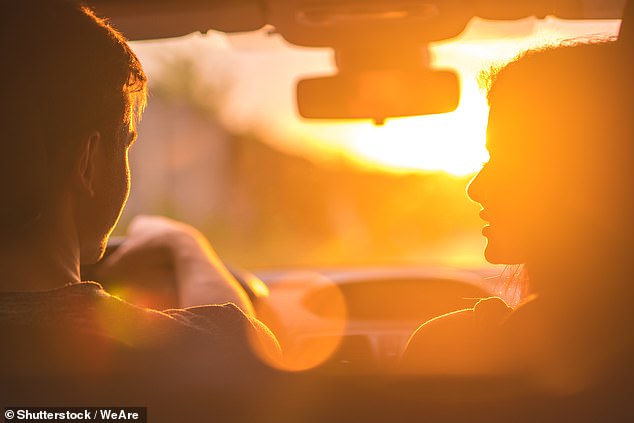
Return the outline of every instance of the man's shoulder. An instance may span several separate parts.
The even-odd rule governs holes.
[[[27,330],[37,328],[47,329],[52,331],[64,329],[102,335],[128,343],[133,340],[128,338],[136,336],[139,344],[150,341],[153,332],[168,332],[191,328],[188,324],[159,311],[136,306],[108,293],[100,284],[93,282],[81,282],[67,285],[53,290],[21,292],[0,292],[0,320],[5,326],[10,325],[20,326]]]
[[[204,334],[210,336],[229,331],[242,325],[249,319],[233,304],[211,305],[161,311],[135,305],[107,292],[101,285],[95,282],[84,282],[67,285],[53,290],[22,292],[0,292],[0,322],[28,326],[77,328],[110,336],[116,339],[124,336],[124,327],[129,331],[137,331],[142,340],[148,335],[147,331],[171,332],[176,331]]]
[[[10,292],[0,293],[0,327],[4,339],[10,338],[15,347],[5,353],[12,355],[14,361],[22,362],[28,368],[26,357],[36,358],[66,352],[71,359],[63,359],[73,366],[80,365],[88,357],[102,357],[105,351],[111,351],[107,365],[112,371],[115,367],[151,367],[153,363],[170,362],[170,366],[195,366],[212,362],[228,365],[235,361],[242,365],[257,361],[256,355],[252,350],[253,340],[265,339],[267,335],[261,328],[232,304],[203,306],[190,308],[161,311],[136,306],[108,293],[98,283],[86,282],[70,285],[50,291],[30,292]],[[95,366],[85,366],[91,372]],[[25,355],[23,351],[32,351]]]

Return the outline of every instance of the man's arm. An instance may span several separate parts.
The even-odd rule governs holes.
[[[253,306],[246,292],[231,274],[212,248],[208,240],[197,230],[189,225],[159,216],[138,216],[133,220],[128,229],[125,242],[99,265],[98,274],[102,280],[124,280],[129,287],[142,286],[152,294],[153,285],[158,290],[164,290],[164,285],[171,285],[179,299],[167,306],[181,308],[199,305],[233,303],[248,316],[254,316]],[[126,298],[135,303],[134,298]]]

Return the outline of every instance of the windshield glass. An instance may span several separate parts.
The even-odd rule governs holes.
[[[506,62],[525,49],[573,38],[606,37],[618,34],[619,20],[566,21],[550,18],[539,20],[531,18],[508,23],[473,19],[460,38],[430,45],[432,67],[455,69],[461,79],[461,102],[455,113],[388,120],[382,127],[369,122],[311,121],[300,119],[295,109],[295,83],[302,77],[334,73],[333,54],[330,49],[302,48],[288,44],[269,27],[254,33],[228,35],[212,31],[175,39],[132,43],[150,78],[150,102],[139,129],[139,139],[131,152],[133,187],[118,233],[123,235],[127,222],[136,214],[162,214],[193,224],[207,235],[221,257],[229,263],[247,268],[346,265],[426,264],[471,267],[485,266],[478,205],[467,199],[464,188],[486,158],[485,133],[488,109],[484,92],[477,83],[481,71]]]

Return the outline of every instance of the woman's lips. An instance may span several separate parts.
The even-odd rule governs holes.
[[[480,218],[486,222],[488,222],[484,227],[483,226],[482,233],[485,237],[491,231],[490,216],[489,218],[488,212],[484,209],[482,209],[479,214]]]

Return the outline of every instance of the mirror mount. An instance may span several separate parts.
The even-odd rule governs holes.
[[[415,70],[430,67],[430,62],[429,53],[427,45],[411,44],[404,44],[400,44],[375,46],[357,46],[353,47],[349,46],[335,48],[335,63],[339,71],[344,73],[384,69],[402,69]]]

